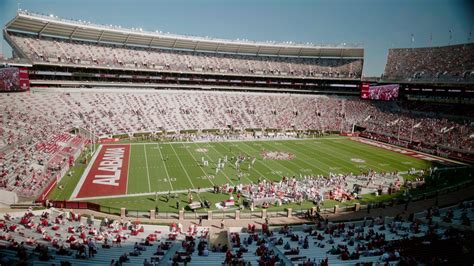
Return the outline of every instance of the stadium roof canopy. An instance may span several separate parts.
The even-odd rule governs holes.
[[[168,49],[247,54],[283,56],[326,57],[363,58],[364,54],[364,48],[354,45],[320,45],[285,43],[254,42],[250,41],[214,39],[210,38],[179,35],[157,32],[147,32],[140,29],[126,29],[115,26],[97,25],[86,22],[62,19],[52,15],[48,16],[23,11],[19,11],[17,15],[5,26],[5,31],[23,32],[40,35],[107,43],[116,43],[125,45],[166,48]]]

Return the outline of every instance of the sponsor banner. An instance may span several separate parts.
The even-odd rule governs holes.
[[[360,134],[356,133],[349,133],[344,132],[340,133],[340,136],[343,136],[356,137]]]
[[[440,163],[446,165],[457,165],[454,162],[446,160],[442,158],[433,156],[426,154],[421,153],[411,150],[406,149],[391,145],[378,142],[370,140],[363,138],[351,138],[351,140],[357,141],[366,144],[370,145],[395,152],[423,160],[428,161]]]
[[[364,99],[369,99],[370,96],[369,91],[369,86],[371,86],[367,83],[362,83],[361,86],[361,98]]]
[[[97,156],[85,178],[79,191],[76,198],[92,197],[101,196],[122,195],[126,194],[128,171],[128,166],[130,149],[130,145],[104,145]]]
[[[30,89],[30,85],[28,69],[26,68],[19,68],[19,87],[21,91],[26,91]]]
[[[101,143],[108,143],[117,142],[121,139],[117,138],[102,138],[104,139],[100,139],[99,142],[99,143],[103,144]]]

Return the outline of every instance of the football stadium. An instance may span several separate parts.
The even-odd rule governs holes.
[[[302,41],[250,41],[150,31],[140,28],[90,22],[79,15],[73,18],[44,13],[44,9],[27,1],[24,8],[14,2],[15,12],[4,18],[3,38],[11,52],[0,57],[0,265],[409,265],[472,265],[474,261],[473,225],[474,213],[474,45],[469,31],[467,40],[453,39],[453,30],[449,29],[449,40],[433,46],[431,33],[429,44],[415,44],[415,34],[409,34],[410,44],[386,48],[381,75],[370,76],[372,45],[351,44],[351,36],[340,44],[316,44]],[[453,1],[465,8],[474,7],[465,1]],[[140,14],[128,14],[133,20],[140,21]],[[305,9],[306,4],[294,2],[295,7]],[[40,10],[26,10],[29,4]]]

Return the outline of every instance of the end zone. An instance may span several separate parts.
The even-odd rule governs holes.
[[[126,195],[128,172],[130,153],[130,145],[126,144],[127,145],[101,145],[81,177],[70,199],[78,199],[92,197],[103,196]]]

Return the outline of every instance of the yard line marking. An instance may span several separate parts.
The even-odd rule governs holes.
[[[165,172],[167,176],[167,180],[168,179],[172,192],[174,190],[171,182],[169,174],[167,168],[166,163],[162,160],[164,160],[161,150],[161,147],[160,149],[159,144],[156,144],[158,148],[162,161],[164,166]]]
[[[389,160],[394,160],[391,156],[379,154],[379,153],[374,154],[376,153],[366,151],[365,149],[352,146],[346,144],[344,145],[338,146],[338,153],[348,155],[348,157],[356,156],[365,157],[369,158],[372,161],[377,161],[378,159],[385,158]],[[387,171],[387,169],[379,167],[374,163],[370,163],[366,160],[365,164],[369,166],[371,166],[367,168],[374,170]],[[326,144],[328,148],[321,147],[321,149],[331,151],[330,144]],[[400,167],[394,166],[389,166],[392,168],[398,171]],[[345,151],[347,150],[343,148],[348,147],[352,150],[350,151]],[[335,157],[332,155],[327,153],[329,157]],[[363,156],[357,155],[359,154],[363,154]],[[337,158],[341,161],[342,159]],[[396,164],[400,165],[399,163]],[[353,142],[356,143],[358,142]],[[376,160],[373,159],[375,158]]]
[[[270,181],[266,176],[257,169],[255,167],[251,167],[253,168],[251,169],[255,171],[261,176],[258,178],[263,177],[263,179]],[[241,148],[238,146],[236,146],[236,148],[246,155],[248,156],[252,155],[250,153],[245,151]],[[260,163],[266,167],[267,169],[271,170],[271,168],[270,168],[258,160],[255,162]],[[255,183],[252,181],[247,177],[246,177],[251,183]],[[246,144],[244,143],[242,142],[242,144]],[[224,145],[222,144],[221,144],[222,146]],[[249,145],[248,145],[249,147],[251,146]]]
[[[130,176],[129,172],[130,174],[131,162],[131,157],[132,159],[131,155],[132,147],[133,146],[129,145],[130,148],[129,149],[128,167],[127,176],[126,190],[126,194],[128,194],[128,184],[130,181]]]
[[[291,148],[290,145],[294,143],[290,142],[291,143],[286,143],[285,147],[293,151],[294,151],[295,155],[298,154],[298,156],[296,156],[296,160],[298,160],[311,168],[315,168],[319,170],[323,173],[327,172],[325,171],[320,167],[316,164],[309,163],[308,161],[312,162],[317,161],[315,162],[320,163],[328,167],[328,169],[333,166],[328,164],[323,161],[313,157],[309,156],[298,148]],[[305,145],[301,145],[302,147],[300,148],[305,149],[308,147]],[[308,159],[303,160],[297,157],[303,157]],[[296,165],[295,163],[290,160],[289,162],[294,165]],[[314,150],[310,148],[309,152],[314,152]]]
[[[232,185],[232,186],[236,186],[235,185],[228,176],[227,173],[226,175],[224,169],[222,169],[222,172],[227,179]],[[218,155],[222,155],[222,153],[220,153],[214,146],[210,147],[212,148],[218,153],[220,154]],[[206,153],[204,153],[205,156],[211,160],[211,157]],[[199,147],[200,147],[198,143],[194,143]]]
[[[298,173],[287,167],[280,163],[276,163],[280,166],[288,170],[289,171],[288,174],[291,175],[297,176]],[[260,151],[258,149],[254,148],[249,144],[245,143],[242,143],[242,144],[247,146],[251,149],[257,152],[257,154],[260,154]],[[262,160],[258,160],[258,161],[262,161],[261,164],[266,166],[266,168],[272,171],[272,168],[269,167],[265,164],[264,164]],[[282,174],[281,176],[286,176],[286,174]],[[263,177],[268,180],[265,176]],[[258,169],[257,172],[259,172]]]
[[[175,153],[178,160],[181,165],[181,166],[185,173],[193,188],[194,189],[196,189],[189,175],[180,158],[176,152],[172,144],[169,145],[171,146],[174,153]],[[196,194],[198,197],[200,202],[203,202],[199,194],[201,193],[196,193]],[[207,208],[204,209],[207,210]]]
[[[201,165],[199,163],[199,168],[200,168],[204,175],[205,177],[207,174]],[[197,161],[193,154],[190,152],[188,148],[186,149],[188,152],[192,157],[195,162],[197,162]],[[215,185],[215,184],[211,179],[207,178],[208,182],[209,180],[214,187]]]
[[[189,175],[180,158],[176,152],[172,144],[170,144],[170,145],[178,160],[187,177],[191,184],[193,188],[195,188],[194,184],[193,184],[191,179]]]
[[[298,174],[302,174],[287,167],[281,163],[278,163],[278,164],[289,171],[289,174],[293,173],[293,176],[298,176]],[[320,170],[322,171],[322,169],[316,166],[314,166],[310,164],[306,163],[306,161],[297,159],[307,165],[311,167],[315,167]],[[293,162],[291,160],[286,161],[297,167],[299,167],[299,165]],[[248,146],[250,148],[259,152],[258,150],[252,147],[248,144],[244,143],[243,144]],[[266,143],[271,147],[273,147],[274,146],[270,143],[271,144]],[[297,151],[293,149],[291,150],[295,151],[295,155],[298,151]],[[285,147],[288,147],[288,145],[285,145]],[[292,148],[288,148],[290,149]],[[280,144],[281,146],[281,143]]]
[[[151,192],[150,176],[149,173],[148,165],[147,156],[146,147],[147,146],[143,145],[145,156],[145,161],[147,173],[147,177],[148,181],[149,192]]]
[[[340,172],[345,173],[352,171],[345,165],[349,162],[337,156],[332,155],[335,154],[339,154],[350,155],[347,157],[351,157],[355,155],[355,154],[339,150],[337,152],[334,150],[329,149],[331,148],[325,148],[326,143],[322,146],[318,145],[319,146],[314,146],[314,143],[311,142],[307,145],[302,145],[302,149],[311,152],[313,152],[313,148],[317,148],[318,152],[323,153],[325,156],[330,157],[342,162],[342,169],[347,169]],[[328,168],[332,173],[331,167],[333,167],[333,165],[326,163],[322,160],[315,160],[319,163],[328,167]],[[305,152],[299,151],[302,156],[309,159],[309,161],[312,161],[317,158],[314,158],[308,156]],[[298,151],[294,148],[292,148],[288,146],[295,143],[291,142],[285,147],[294,151]],[[381,169],[370,163],[366,162],[365,165],[372,166],[374,167],[372,168],[376,168]],[[314,167],[322,171],[322,173],[325,173],[322,168],[318,167],[319,166],[314,165]],[[303,160],[304,164],[312,165],[307,162],[307,160]],[[328,151],[329,152],[324,152],[324,151]]]

